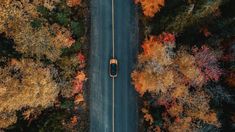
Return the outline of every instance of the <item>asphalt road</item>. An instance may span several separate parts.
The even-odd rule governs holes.
[[[112,132],[112,80],[109,76],[108,67],[109,60],[112,56],[112,0],[91,0],[91,41],[89,61],[89,75],[90,97],[90,132]],[[133,0],[114,0],[115,16],[115,56],[119,62],[119,69],[118,76],[115,80],[115,132],[138,132],[138,125],[137,96],[131,83],[130,74],[133,69],[136,56],[136,52],[138,49],[138,22],[136,16],[136,8],[134,5]]]

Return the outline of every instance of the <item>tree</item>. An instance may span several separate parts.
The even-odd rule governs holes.
[[[195,123],[199,121],[219,127],[220,124],[217,118],[217,114],[210,107],[209,103],[211,99],[209,94],[205,92],[204,86],[209,80],[213,81],[217,81],[221,75],[220,72],[215,73],[217,78],[209,72],[202,75],[205,69],[221,71],[218,65],[217,56],[210,50],[204,46],[200,48],[195,47],[190,51],[183,47],[179,48],[174,54],[175,40],[172,34],[164,33],[158,36],[152,36],[145,40],[142,45],[143,51],[139,54],[137,67],[131,75],[133,83],[137,92],[139,93],[141,97],[144,97],[145,93],[150,93],[153,99],[157,101],[157,105],[164,108],[163,117],[163,125],[166,130],[171,131],[184,129],[187,130],[192,131],[197,128]],[[145,114],[144,118],[152,123],[154,118],[151,112],[145,112],[150,110],[146,109],[144,114]],[[205,62],[201,65],[199,63],[201,62]],[[207,76],[209,76],[208,80],[206,80]],[[203,49],[199,50],[196,49]]]
[[[34,29],[31,24],[31,19],[34,19],[40,15],[37,11],[36,5],[25,2],[19,3],[15,1],[11,1],[8,5],[2,5],[0,8],[1,13],[0,16],[1,20],[0,21],[0,33],[5,33],[7,37],[12,38],[14,41],[16,46],[15,47],[17,51],[23,53],[27,56],[36,56],[39,58],[44,59],[44,55],[48,59],[52,61],[57,61],[62,53],[62,49],[71,47],[71,45],[75,43],[75,40],[71,37],[72,35],[69,30],[57,24],[50,25],[47,23],[39,28],[38,29]],[[15,5],[20,4],[21,8],[19,8]],[[28,9],[27,9],[29,5],[31,10]]]
[[[5,128],[19,121],[26,120],[30,123],[34,119],[42,113],[47,114],[44,110],[49,107],[52,116],[48,118],[39,118],[39,120],[35,121],[40,130],[48,129],[64,131],[64,127],[71,127],[65,123],[61,121],[65,119],[70,118],[71,114],[75,112],[76,116],[79,114],[79,120],[73,118],[70,123],[75,124],[78,120],[76,127],[85,130],[87,112],[86,103],[83,97],[83,88],[84,84],[87,79],[84,69],[86,65],[86,58],[81,49],[81,44],[87,43],[86,37],[82,30],[85,30],[83,20],[86,18],[88,10],[85,0],[82,8],[72,8],[81,4],[81,0],[2,0],[0,4],[0,42],[3,37],[7,41],[2,44],[9,44],[9,46],[2,45],[0,53],[1,54],[0,61],[0,128]],[[23,128],[25,124],[20,123],[20,127],[17,123],[13,128],[16,131]],[[76,128],[72,126],[68,131]],[[59,108],[61,113],[56,113]],[[22,113],[22,118],[17,118]],[[11,50],[7,50],[10,46]],[[57,114],[53,115],[52,112]],[[77,112],[79,107],[79,113]],[[13,57],[14,59],[10,61]]]
[[[235,3],[233,0],[175,0],[173,1],[165,1],[160,11],[152,17],[141,14],[139,19],[140,25],[140,36],[146,36],[142,44],[142,49],[138,57],[138,62],[136,68],[132,73],[133,83],[137,92],[139,93],[144,104],[147,102],[149,106],[147,109],[154,120],[152,125],[145,121],[143,126],[146,131],[151,131],[158,127],[164,131],[208,131],[231,130],[227,124],[230,120],[224,118],[230,111],[234,111],[234,108],[230,106],[234,105],[234,89],[226,89],[229,87],[234,88],[234,46],[234,37],[235,29],[233,25],[235,24],[234,15],[230,13],[235,11],[233,6]],[[163,79],[167,72],[172,71],[168,80]],[[142,6],[140,0],[135,1]],[[225,124],[220,128],[220,123]],[[169,84],[171,85],[164,85],[164,83]],[[143,6],[143,14],[145,14]],[[143,119],[145,117],[140,114]],[[229,105],[229,110],[226,109]],[[226,111],[224,113],[220,111]],[[166,32],[174,33],[171,34]],[[155,36],[157,34],[161,35]]]
[[[78,72],[73,83],[73,94],[76,94],[82,92],[83,88],[82,90],[85,81],[87,80],[86,76],[84,72],[85,71],[81,71],[79,72]]]
[[[3,124],[0,124],[0,128],[5,128],[12,124],[16,122],[16,111],[23,109],[21,108],[30,109],[34,108],[36,109],[41,108],[39,109],[44,109],[50,106],[52,106],[58,96],[59,90],[56,83],[53,80],[50,74],[50,70],[48,68],[44,68],[42,64],[29,59],[23,59],[19,61],[14,59],[13,59],[6,68],[0,68],[0,76],[1,80],[0,87],[0,115],[0,119]],[[4,123],[9,122],[6,124]]]
[[[158,12],[159,12],[161,7],[165,5],[164,4],[165,0],[135,0],[136,5],[137,4],[140,3],[144,14],[145,16],[152,17]]]
[[[81,0],[68,0],[66,1],[68,6],[71,7],[73,7],[81,4]]]
[[[216,57],[215,53],[212,52],[207,46],[203,45],[200,49],[197,48],[193,48],[193,54],[195,57],[195,61],[197,65],[200,69],[201,70],[201,74],[203,74],[204,78],[204,79],[207,83],[208,80],[218,81],[221,75],[222,75],[222,71],[219,67],[218,63],[217,65],[218,60],[216,59],[219,57]]]

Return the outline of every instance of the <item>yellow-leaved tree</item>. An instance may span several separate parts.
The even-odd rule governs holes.
[[[1,77],[0,84],[0,128],[5,128],[15,123],[17,119],[16,115],[16,111],[23,109],[21,108],[30,109],[41,109],[46,108],[53,105],[57,97],[59,90],[56,83],[53,81],[52,77],[48,68],[44,68],[40,62],[35,62],[29,59],[23,59],[19,61],[17,60],[12,60],[6,68],[0,68],[0,79]]]

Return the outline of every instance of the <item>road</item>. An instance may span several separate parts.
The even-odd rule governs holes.
[[[112,80],[109,76],[108,69],[108,64],[109,60],[112,56],[112,0],[91,0],[91,40],[89,62],[89,68],[90,106],[90,132],[112,132],[112,85]],[[136,56],[136,51],[138,51],[138,23],[136,15],[136,8],[134,5],[133,0],[114,0],[115,22],[115,56],[119,62],[119,69],[118,76],[115,80],[115,97],[115,108],[114,118],[115,126],[115,132],[138,132],[138,115],[137,96],[131,83],[130,74],[134,67],[135,60]]]

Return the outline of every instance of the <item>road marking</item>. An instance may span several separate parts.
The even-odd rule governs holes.
[[[112,132],[115,132],[115,93],[114,89],[115,91],[114,84],[114,78],[112,78]],[[115,25],[114,18],[115,20],[114,15],[114,0],[112,0],[112,55],[114,59],[115,55]]]
[[[115,122],[114,118],[115,112],[115,106],[114,108],[115,104],[114,106],[115,101],[115,97],[114,94],[115,96],[114,87],[114,78],[112,78],[112,89],[113,87],[112,92],[112,124],[113,128],[112,126],[112,132],[115,132]]]
[[[115,44],[115,25],[114,18],[115,20],[114,15],[114,0],[112,0],[112,48],[113,52],[112,50],[113,56],[114,59],[115,55],[115,46],[114,48]]]

